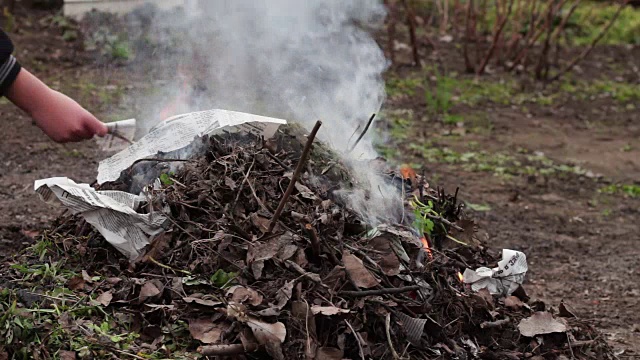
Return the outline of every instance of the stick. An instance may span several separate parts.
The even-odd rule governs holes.
[[[351,324],[345,319],[344,321],[348,326],[352,332],[353,336],[356,338],[358,345],[359,349],[359,353],[362,360],[365,360],[365,358],[360,336],[355,330]]]
[[[376,114],[374,113],[373,113],[367,123],[363,131],[359,136],[353,145],[349,150],[349,152],[353,151],[358,144],[365,135],[367,132],[370,126],[375,118]]]
[[[418,46],[416,34],[415,14],[414,14],[413,10],[406,0],[402,0],[402,3],[405,9],[406,15],[407,24],[409,28],[410,42],[411,40],[414,65],[416,66],[420,66],[420,59],[418,50]]]
[[[392,342],[390,332],[390,318],[391,314],[389,311],[386,316],[385,323],[385,328],[387,337],[387,341],[390,348],[394,360],[399,360],[400,358],[395,349]]]
[[[471,62],[469,56],[468,45],[470,41],[471,37],[471,16],[473,8],[473,0],[469,0],[467,7],[466,15],[465,19],[465,37],[464,35],[465,40],[463,46],[463,54],[465,62],[466,71],[469,73],[475,72],[475,66]]]
[[[248,344],[249,349],[245,349],[244,344],[229,344],[227,345],[218,345],[202,346],[198,347],[197,352],[205,356],[230,356],[242,354],[246,352],[253,352],[257,350],[256,345]]]
[[[550,82],[556,81],[562,76],[566,73],[572,70],[575,66],[579,62],[589,55],[590,53],[597,44],[604,36],[619,16],[624,7],[625,7],[630,0],[623,0],[620,4],[618,9],[611,20],[603,29],[600,33],[584,51],[573,59],[569,65],[568,65],[550,80]]]
[[[500,37],[505,26],[511,14],[514,1],[512,0],[509,3],[507,13],[502,19],[497,28],[494,34],[492,44],[483,61],[480,66],[476,72],[476,75],[480,75],[483,74],[487,65],[494,53],[498,44]]]
[[[306,231],[310,238],[311,244],[312,253],[315,260],[319,260],[321,252],[321,246],[320,241],[318,237],[317,231],[315,229],[311,224],[308,223],[304,226]]]
[[[419,290],[421,287],[417,285],[411,285],[413,286],[408,286],[397,288],[388,288],[372,290],[356,291],[343,291],[339,292],[340,295],[356,297],[373,296],[377,295],[392,294],[397,294],[406,292],[411,291]]]
[[[486,321],[480,324],[481,329],[494,328],[498,328],[508,324],[512,321],[508,317],[506,318],[501,320],[497,320],[492,322]]]
[[[275,156],[275,155],[271,154],[268,150],[263,152],[270,158],[275,161],[279,165],[286,170],[290,172],[291,168],[285,164],[279,159]]]
[[[266,234],[268,234],[272,232],[292,192],[303,168],[311,149],[311,146],[319,129],[322,124],[322,121],[317,121],[314,127],[309,136],[300,159],[294,172],[291,181],[282,198],[275,212],[273,217],[270,222],[268,230]]]
[[[453,228],[459,231],[464,231],[464,229],[457,225],[442,217],[429,214],[426,214],[427,217],[432,220],[440,222]]]

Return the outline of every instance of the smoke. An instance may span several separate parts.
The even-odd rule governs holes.
[[[132,30],[137,32],[136,59],[154,79],[166,78],[155,94],[141,96],[137,107],[143,111],[142,126],[148,129],[164,118],[178,113],[216,108],[253,113],[295,121],[310,129],[317,119],[324,123],[317,137],[344,155],[345,160],[357,170],[359,182],[368,191],[343,193],[344,197],[370,222],[377,223],[388,216],[390,207],[398,208],[396,189],[371,172],[368,167],[359,165],[359,160],[373,158],[377,155],[370,136],[366,136],[352,152],[346,151],[353,143],[371,115],[380,111],[385,95],[383,73],[387,65],[384,54],[368,31],[382,25],[386,10],[380,0],[209,0],[205,1],[187,0],[183,10],[164,13],[149,7],[138,11],[129,18]]]

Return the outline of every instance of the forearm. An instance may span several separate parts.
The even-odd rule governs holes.
[[[54,97],[54,91],[32,74],[23,68],[18,74],[14,82],[8,89],[6,93],[6,96],[10,101],[30,115],[33,116],[37,109],[42,109],[46,110],[50,105]]]

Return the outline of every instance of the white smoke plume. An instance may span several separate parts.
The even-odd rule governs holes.
[[[137,60],[156,76],[167,78],[160,92],[142,97],[138,107],[144,111],[144,127],[149,128],[164,117],[184,112],[219,108],[282,118],[300,123],[310,129],[317,119],[324,121],[318,138],[344,154],[364,127],[371,114],[379,112],[385,97],[383,73],[387,65],[383,52],[367,30],[382,25],[386,10],[380,0],[187,0],[183,11],[165,13],[141,10],[131,18],[141,35],[136,50]],[[390,214],[389,207],[399,208],[396,189],[372,174],[368,167],[358,167],[358,174],[368,191],[345,194],[366,219],[376,223]],[[366,136],[354,151],[344,157],[348,161],[373,158],[377,155],[370,136]]]

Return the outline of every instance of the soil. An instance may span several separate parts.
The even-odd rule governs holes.
[[[606,184],[586,177],[517,177],[507,180],[486,172],[471,172],[449,164],[426,164],[427,175],[437,180],[432,185],[442,184],[450,191],[459,186],[462,198],[472,203],[489,205],[492,210],[474,213],[493,247],[520,250],[527,254],[530,269],[526,286],[529,294],[557,306],[563,299],[579,317],[593,320],[616,348],[624,352],[621,357],[640,358],[640,281],[640,261],[639,234],[640,198],[598,195],[597,190]],[[531,118],[507,108],[487,108],[494,129],[486,134],[472,134],[458,138],[438,138],[439,144],[455,147],[470,141],[478,141],[480,149],[516,152],[518,148],[543,152],[558,163],[579,162],[582,167],[603,175],[606,179],[628,183],[640,179],[640,149],[637,145],[640,134],[640,110],[612,112],[613,103],[602,100],[597,103],[565,103],[560,112],[534,108]],[[41,202],[32,190],[33,180],[55,176],[67,176],[82,182],[91,182],[95,178],[98,161],[102,156],[93,142],[63,145],[53,144],[22,112],[4,99],[0,104],[4,132],[0,132],[0,240],[5,255],[15,252],[29,243],[29,239],[62,211]],[[37,13],[27,16],[32,26],[24,25],[12,34],[20,61],[38,76],[71,84],[90,81],[104,85],[111,84],[87,57],[83,58],[73,43],[64,43],[59,31],[41,27],[37,22],[51,13]],[[388,104],[393,107],[411,107],[417,111],[424,111],[424,104],[413,102],[409,104]],[[617,53],[628,63],[638,51],[622,49]],[[582,67],[587,76],[600,70],[586,62]],[[427,136],[416,136],[410,140],[419,143],[432,139]],[[96,98],[85,101],[101,111]],[[627,144],[635,145],[630,151],[620,151]]]

